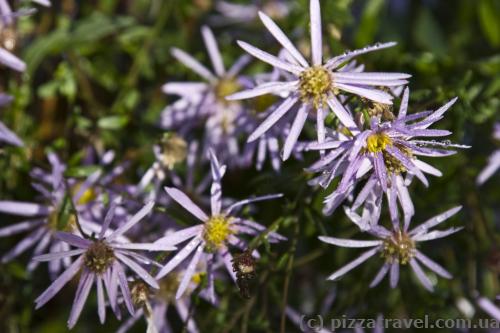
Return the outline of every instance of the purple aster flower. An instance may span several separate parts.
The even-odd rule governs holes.
[[[438,275],[448,279],[453,276],[440,265],[429,258],[416,248],[418,243],[441,238],[448,236],[461,230],[462,227],[457,228],[453,227],[445,230],[430,230],[457,213],[461,208],[461,206],[457,206],[426,221],[413,229],[409,230],[407,224],[401,229],[398,221],[392,217],[393,226],[391,230],[379,225],[374,225],[367,231],[378,239],[376,240],[358,240],[344,239],[322,236],[318,237],[321,241],[338,246],[352,248],[371,248],[354,260],[341,268],[328,277],[328,280],[335,280],[341,277],[370,258],[377,255],[383,258],[385,262],[370,284],[370,288],[378,285],[385,276],[389,273],[390,277],[390,285],[392,289],[398,285],[400,266],[409,264],[416,276],[424,287],[429,291],[433,291],[433,285],[431,281],[423,271],[420,264],[422,264]]]
[[[216,261],[222,261],[233,279],[237,280],[231,263],[233,258],[229,250],[229,245],[242,249],[246,249],[246,242],[238,236],[242,234],[256,235],[264,231],[265,227],[257,223],[234,215],[236,211],[244,205],[258,201],[280,198],[282,194],[274,194],[237,201],[226,208],[222,210],[222,196],[221,181],[227,166],[221,166],[212,151],[211,156],[211,170],[213,181],[211,188],[211,214],[208,215],[189,199],[187,195],[175,188],[165,187],[168,194],[178,203],[203,223],[180,230],[157,241],[160,244],[164,242],[174,245],[190,240],[159,272],[157,280],[167,275],[189,256],[193,254],[177,290],[176,298],[181,298],[188,286],[199,262],[206,262],[208,276],[210,300],[214,302],[215,298],[213,282],[213,268]],[[285,239],[273,232],[268,234],[270,243]]]
[[[145,192],[150,194],[149,195],[150,200],[156,200],[160,192],[161,186],[168,177],[178,178],[178,177],[173,170],[175,166],[182,163],[186,160],[193,162],[195,159],[198,144],[194,141],[188,145],[186,141],[172,131],[164,134],[159,143],[153,146],[153,150],[155,158],[155,162],[146,170],[136,188],[134,189],[135,195],[141,194]],[[152,190],[147,192],[147,188],[152,184]]]
[[[47,173],[39,168],[34,168],[31,175],[33,179],[32,185],[41,196],[41,200],[37,202],[9,201],[0,200],[0,212],[25,217],[25,220],[6,227],[0,228],[0,237],[6,237],[26,232],[30,233],[12,249],[2,256],[2,262],[8,262],[19,256],[30,248],[34,246],[34,255],[38,255],[49,249],[50,253],[70,250],[68,244],[54,237],[57,231],[77,232],[77,227],[71,203],[71,199],[80,217],[80,225],[85,232],[92,233],[100,230],[99,226],[88,218],[101,216],[101,205],[93,205],[91,202],[97,194],[91,188],[96,181],[98,173],[94,173],[82,182],[65,182],[64,175],[66,167],[55,154],[49,152],[47,156],[52,168],[51,173]],[[51,261],[49,268],[51,275],[57,274],[62,266],[67,267],[71,263],[68,257]],[[38,266],[38,262],[31,262],[28,266],[28,270],[32,271]]]
[[[310,65],[278,26],[265,13],[259,12],[260,18],[265,26],[288,52],[287,60],[283,60],[242,41],[237,42],[246,51],[255,57],[293,75],[293,81],[279,81],[266,83],[252,89],[236,93],[227,97],[228,100],[235,100],[246,99],[270,93],[286,92],[291,95],[249,136],[248,141],[254,141],[264,133],[297,104],[298,109],[290,132],[285,142],[283,150],[283,160],[288,159],[307,119],[310,113],[315,112],[318,139],[321,143],[325,137],[324,119],[326,115],[325,111],[327,104],[345,126],[349,128],[357,127],[352,118],[345,110],[336,96],[342,91],[358,95],[380,103],[391,104],[392,96],[372,86],[399,86],[406,83],[410,75],[398,73],[367,73],[355,71],[349,72],[338,70],[342,65],[358,55],[385,48],[395,45],[395,43],[380,44],[355,51],[351,51],[323,62],[321,20],[319,0],[310,0],[311,24],[311,40],[312,60]]]
[[[481,185],[487,181],[500,167],[500,149],[496,149],[489,157],[487,166],[481,171],[477,178],[476,183],[479,185]],[[500,140],[500,123],[495,123],[493,137],[496,140]]]
[[[191,304],[189,296],[191,292],[196,288],[201,280],[200,274],[194,274],[188,290],[182,298],[178,299],[175,296],[177,287],[181,281],[181,272],[173,272],[162,279],[158,280],[159,289],[152,290],[148,285],[141,281],[136,281],[132,283],[131,290],[131,296],[135,306],[139,307],[135,314],[123,323],[116,333],[124,333],[130,330],[137,321],[144,317],[148,326],[148,330],[155,332],[173,332],[167,320],[167,311],[173,307],[177,312],[182,321],[187,323],[187,331],[190,333],[197,333],[199,331],[193,317],[189,315],[189,311]],[[205,295],[199,294],[203,297]]]
[[[134,308],[124,268],[129,268],[143,281],[153,288],[160,288],[157,282],[139,263],[150,263],[149,259],[135,252],[136,250],[157,251],[170,251],[176,248],[168,244],[134,243],[120,240],[126,232],[147,215],[154,206],[154,202],[149,202],[131,218],[117,229],[106,235],[116,207],[117,201],[113,201],[103,222],[97,237],[88,238],[65,232],[57,232],[56,237],[63,242],[77,249],[36,256],[33,260],[38,261],[50,261],[79,256],[35,301],[37,310],[43,306],[57,294],[77,273],[81,272],[80,280],[78,286],[68,322],[68,328],[73,328],[79,317],[90,292],[91,287],[95,283],[97,287],[98,313],[101,324],[105,321],[105,289],[109,299],[109,303],[114,312],[118,315],[117,300],[118,287],[120,288],[124,301],[129,312],[134,315]]]
[[[429,126],[443,118],[443,114],[455,103],[456,97],[435,111],[425,111],[413,114],[407,115],[409,92],[408,87],[404,93],[398,115],[393,121],[381,121],[379,117],[372,117],[369,130],[352,129],[333,133],[333,137],[322,143],[313,143],[308,146],[310,150],[325,150],[329,152],[308,169],[313,172],[321,172],[320,176],[312,182],[326,188],[337,176],[342,176],[339,184],[335,191],[325,198],[324,214],[330,214],[352,193],[356,184],[369,175],[368,183],[364,189],[360,201],[377,186],[381,186],[382,191],[401,192],[401,183],[408,185],[410,180],[403,181],[398,175],[405,173],[411,177],[415,176],[427,187],[428,181],[424,173],[436,176],[442,176],[441,172],[432,166],[420,160],[416,156],[439,157],[452,155],[456,152],[446,148],[469,148],[468,146],[452,144],[448,141],[423,140],[419,138],[450,136],[451,132],[446,130],[428,129]],[[402,200],[407,194],[391,195]],[[401,204],[405,206],[411,205],[406,201]],[[392,188],[395,183],[397,188]]]

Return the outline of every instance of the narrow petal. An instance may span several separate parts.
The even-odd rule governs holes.
[[[177,290],[176,295],[176,299],[180,299],[181,298],[188,287],[190,282],[191,282],[193,276],[197,265],[200,259],[200,257],[203,252],[203,247],[199,246],[193,256],[186,270]]]
[[[200,234],[203,228],[203,225],[197,225],[195,226],[186,228],[169,234],[157,240],[155,243],[164,244],[175,245],[185,241],[186,240]]]
[[[459,227],[457,228],[452,228],[445,230],[439,230],[423,233],[418,234],[414,236],[413,237],[414,240],[418,242],[428,241],[446,237],[457,232],[461,231],[464,227]]]
[[[319,0],[310,0],[310,20],[311,40],[311,44],[312,62],[314,66],[318,66],[322,64],[322,39],[321,16],[320,5]]]
[[[334,245],[343,247],[356,248],[372,247],[381,245],[383,241],[379,240],[374,240],[370,241],[366,240],[356,240],[336,238],[332,237],[320,236],[318,238],[323,242]]]
[[[202,77],[209,81],[215,81],[216,79],[212,73],[204,66],[194,58],[185,52],[181,50],[176,48],[172,48],[171,53],[173,56],[186,66],[198,74]]]
[[[44,227],[37,228],[31,233],[23,239],[23,240],[16,244],[16,246],[5,254],[3,256],[1,259],[1,262],[4,263],[8,262],[18,256],[29,248],[33,246],[42,239],[42,238],[47,232]]]
[[[374,45],[352,51],[348,51],[341,55],[335,57],[329,60],[326,65],[329,69],[334,69],[346,62],[359,55],[390,47],[394,46],[398,43],[394,42],[388,42],[386,43],[378,43]]]
[[[174,251],[178,248],[170,244],[166,243],[127,243],[121,244],[117,243],[113,243],[113,247],[116,248],[134,250],[158,251]]]
[[[249,137],[247,142],[251,142],[262,136],[265,133],[285,115],[290,109],[298,100],[298,96],[289,97],[282,102],[276,110],[275,110],[259,125]]]
[[[6,227],[0,228],[0,237],[4,237],[9,236],[23,232],[32,229],[37,226],[45,222],[42,220],[28,220],[30,221],[25,221],[14,224]]]
[[[155,203],[154,201],[150,201],[133,216],[124,224],[122,225],[108,236],[107,235],[106,240],[111,241],[115,239],[120,236],[126,232],[136,224],[141,221],[144,217],[150,213],[153,208]]]
[[[169,273],[175,268],[200,245],[201,241],[201,237],[197,237],[192,240],[181,250],[171,259],[169,261],[157,274],[156,279],[158,280],[165,276]]]
[[[409,89],[410,88],[406,87],[401,101],[400,108],[398,114],[398,119],[402,119],[405,117],[406,117],[408,107],[409,95]]]
[[[359,257],[347,264],[340,269],[335,272],[326,279],[330,280],[335,280],[341,277],[367,260],[373,256],[379,251],[379,247],[375,247],[375,248],[369,250],[360,255]]]
[[[104,297],[103,282],[101,277],[97,277],[96,283],[97,285],[98,313],[101,325],[102,324],[104,324],[106,318],[105,299]]]
[[[399,281],[399,274],[400,270],[399,263],[397,262],[395,262],[391,264],[390,271],[390,286],[391,288],[395,288],[397,285]]]
[[[76,323],[82,311],[91,289],[91,288],[96,274],[90,273],[86,270],[84,270],[80,279],[80,283],[79,283],[69,318],[67,323],[69,329],[72,329]]]
[[[13,69],[19,72],[22,72],[26,70],[26,64],[20,59],[11,53],[4,49],[0,47],[0,64],[4,64],[4,65]]]
[[[230,214],[235,208],[255,202],[270,200],[279,198],[283,197],[283,194],[279,193],[280,194],[272,194],[261,196],[245,199],[234,203],[226,209],[227,214]]]
[[[387,274],[391,265],[388,263],[384,263],[384,264],[380,269],[374,278],[371,282],[369,286],[371,288],[372,288],[378,285]]]
[[[194,203],[191,200],[188,196],[178,189],[169,187],[165,187],[164,189],[170,197],[183,207],[189,212],[200,220],[204,222],[204,221],[208,220],[208,216]]]
[[[118,279],[118,285],[119,285],[122,292],[123,298],[125,303],[128,310],[131,315],[134,315],[134,309],[130,291],[125,273],[121,265],[116,260],[113,265],[113,269],[116,271],[116,275]]]
[[[498,307],[493,303],[489,300],[483,297],[481,297],[477,302],[480,308],[481,308],[487,313],[495,319],[500,321],[500,308]]]
[[[201,30],[205,45],[209,54],[209,56],[216,74],[220,77],[225,74],[225,70],[222,57],[216,41],[212,31],[208,26],[202,26]]]
[[[275,67],[292,73],[299,77],[302,70],[302,68],[296,65],[291,64],[283,61],[274,56],[251,45],[247,43],[242,41],[237,41],[238,45],[251,55]]]
[[[445,221],[449,218],[454,215],[459,211],[461,210],[462,206],[457,206],[444,212],[426,221],[411,231],[410,230],[410,235],[415,235],[420,234],[426,232],[431,228]]]
[[[77,249],[75,250],[65,251],[53,253],[50,253],[33,257],[32,260],[35,261],[41,262],[45,261],[49,261],[61,259],[66,257],[70,257],[84,253],[87,250],[83,249]]]
[[[392,105],[392,101],[393,97],[389,94],[381,90],[376,89],[372,88],[365,88],[358,86],[340,83],[335,83],[335,87],[341,90],[372,100],[379,103],[385,104]]]
[[[118,252],[119,251],[115,251],[115,253],[116,257],[132,270],[145,282],[151,286],[156,289],[159,289],[159,286],[156,280],[145,270],[139,265],[131,259],[127,257],[123,254]]]
[[[92,245],[93,242],[89,240],[83,238],[74,234],[69,233],[65,232],[56,232],[54,236],[56,238],[73,246],[85,249]]]
[[[297,61],[298,61],[301,66],[305,67],[309,67],[309,64],[299,51],[295,47],[292,43],[279,27],[274,23],[274,21],[265,14],[263,12],[259,12],[258,14],[261,20],[266,27],[269,31],[276,39],[290,54]]]
[[[292,125],[290,132],[287,137],[283,148],[282,157],[283,161],[287,160],[290,156],[301,132],[307,119],[308,115],[309,107],[307,104],[303,104],[299,109]]]
[[[339,119],[341,123],[345,126],[350,129],[357,129],[357,126],[352,117],[349,113],[340,102],[334,95],[331,95],[329,99],[328,97],[327,103],[332,111]]]
[[[50,211],[48,207],[46,206],[28,202],[6,201],[0,201],[0,212],[13,215],[20,216],[41,216],[48,215]]]
[[[413,271],[419,280],[425,288],[431,292],[434,290],[433,285],[431,281],[428,277],[423,271],[419,264],[418,263],[415,259],[411,259],[409,263]]]
[[[296,88],[298,84],[298,81],[284,82],[277,81],[279,82],[267,82],[259,85],[251,89],[245,90],[226,96],[225,99],[230,101],[237,100],[248,99],[268,94],[278,94],[290,92]]]
[[[421,252],[417,250],[415,255],[416,259],[417,259],[428,268],[433,271],[437,274],[444,278],[449,279],[453,278],[452,277],[451,273],[450,273],[440,265],[432,260],[426,256]]]
[[[56,295],[78,272],[82,266],[83,260],[83,256],[81,256],[73,263],[43,292],[35,301],[36,305],[36,309],[40,308]]]

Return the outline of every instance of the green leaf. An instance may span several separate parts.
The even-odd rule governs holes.
[[[480,24],[484,34],[492,46],[500,46],[500,1],[494,0],[481,0],[477,7]]]
[[[113,130],[121,129],[122,128],[127,125],[128,121],[128,117],[124,115],[119,115],[121,116],[110,116],[99,119],[98,123],[98,127],[102,129]]]

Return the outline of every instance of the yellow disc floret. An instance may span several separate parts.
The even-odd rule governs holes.
[[[382,253],[382,257],[386,259],[387,262],[392,263],[398,263],[404,265],[408,263],[415,255],[415,251],[416,247],[414,242],[409,235],[401,231],[397,231],[390,237],[384,240]]]
[[[224,77],[217,81],[214,88],[215,95],[218,101],[224,104],[226,104],[230,102],[225,99],[225,97],[237,92],[241,90],[241,84],[233,77]]]
[[[328,95],[333,89],[333,81],[330,72],[325,68],[321,66],[314,66],[305,70],[300,74],[299,83],[301,98],[303,102],[309,102],[313,104],[315,108],[323,107],[325,105]]]
[[[187,142],[177,135],[173,133],[166,133],[163,137],[161,141],[161,161],[163,165],[169,169],[172,169],[175,165],[184,161],[187,155]]]
[[[225,243],[227,239],[233,232],[231,228],[231,218],[223,215],[215,215],[205,222],[203,236],[206,243],[206,251],[212,252],[216,250],[221,247]]]
[[[381,133],[375,133],[369,136],[366,140],[366,147],[369,152],[375,153],[379,153],[385,150],[388,145],[392,145],[392,140],[388,135],[383,132],[379,132]]]

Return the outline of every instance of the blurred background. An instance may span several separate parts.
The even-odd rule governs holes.
[[[335,284],[324,280],[327,276],[359,253],[326,245],[317,240],[317,235],[356,236],[356,231],[340,211],[330,217],[321,216],[321,199],[325,195],[306,186],[304,169],[316,156],[306,156],[306,161],[287,162],[279,176],[269,169],[258,173],[253,170],[231,170],[225,180],[226,194],[240,197],[255,193],[285,192],[287,200],[281,211],[272,205],[262,206],[256,218],[265,221],[286,218],[279,231],[290,239],[287,243],[268,249],[257,267],[262,283],[255,287],[251,301],[242,300],[233,285],[217,285],[222,301],[218,309],[198,299],[194,317],[202,332],[279,332],[283,317],[283,303],[304,314],[323,314],[328,318],[350,317],[375,318],[379,313],[388,318],[407,317],[455,318],[488,317],[475,305],[475,297],[481,294],[491,298],[500,293],[500,175],[494,176],[479,189],[474,181],[490,155],[500,145],[492,139],[493,123],[500,118],[500,0],[325,0],[321,2],[324,39],[330,56],[378,42],[397,41],[396,47],[357,58],[370,70],[412,73],[410,112],[435,109],[457,95],[459,99],[437,127],[453,131],[452,141],[473,146],[453,156],[432,161],[445,175],[432,179],[428,190],[418,183],[412,185],[411,191],[417,211],[414,221],[418,223],[458,204],[464,205],[464,210],[446,225],[465,226],[465,230],[449,238],[425,244],[425,253],[445,266],[455,277],[450,281],[439,278],[435,293],[431,294],[419,286],[409,271],[403,270],[399,288],[391,291],[386,282],[372,290],[367,287],[379,264],[376,260],[360,267]],[[87,146],[114,150],[121,159],[133,161],[126,176],[127,182],[136,183],[154,158],[151,147],[163,134],[157,125],[161,110],[175,99],[160,92],[161,85],[169,81],[189,80],[197,77],[171,57],[169,51],[174,46],[185,50],[205,63],[209,62],[200,34],[201,24],[212,26],[226,62],[230,63],[244,52],[235,43],[240,38],[274,54],[279,51],[278,43],[267,33],[255,15],[257,7],[272,15],[291,39],[308,55],[309,4],[307,0],[289,1],[230,1],[250,5],[242,16],[229,15],[218,0],[104,0],[96,1],[54,0],[51,8],[40,8],[36,14],[19,20],[13,31],[0,30],[0,43],[8,37],[15,41],[15,52],[27,62],[27,72],[21,75],[0,67],[0,90],[16,97],[13,104],[0,111],[2,121],[25,141],[27,148],[0,149],[0,199],[33,200],[34,192],[30,184],[29,171],[33,165],[47,167],[45,151],[53,149],[70,165],[69,174],[83,177],[92,170],[79,166]],[[67,332],[66,323],[76,285],[67,287],[44,308],[34,312],[33,300],[49,283],[46,267],[41,267],[31,276],[25,269],[29,256],[0,266],[0,332]],[[112,332],[121,324],[110,314],[104,327],[98,324],[94,293],[73,332]],[[259,73],[270,68],[255,60],[244,73]],[[182,322],[173,311],[168,316],[176,332],[182,332]],[[10,248],[21,238],[11,238],[0,241],[1,253]],[[298,327],[286,319],[286,332],[299,332]],[[3,214],[0,218],[2,225],[19,220]],[[130,332],[145,332],[145,323],[140,321]],[[26,1],[14,1],[16,8],[30,6]]]

